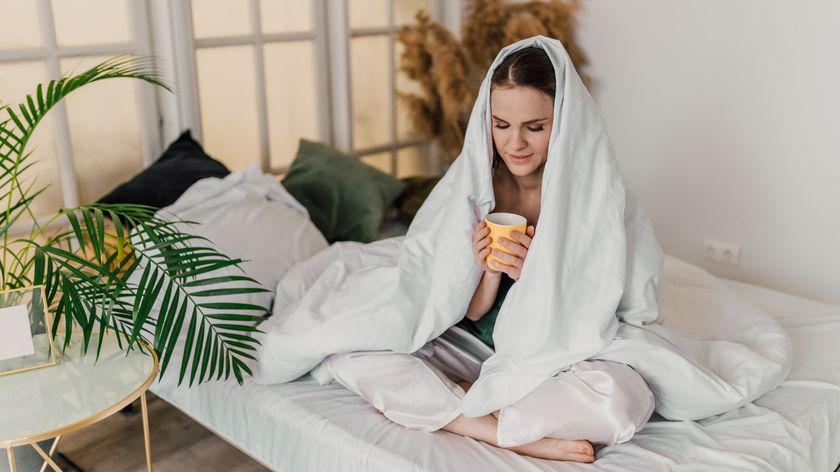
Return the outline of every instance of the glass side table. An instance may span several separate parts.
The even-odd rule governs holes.
[[[51,457],[57,448],[62,435],[91,425],[119,411],[139,397],[141,401],[141,409],[147,471],[152,472],[150,441],[145,392],[155,378],[158,368],[158,357],[146,343],[128,353],[120,349],[115,335],[105,335],[99,357],[96,361],[96,345],[99,334],[93,333],[87,354],[82,354],[82,337],[74,335],[67,349],[62,353],[63,338],[56,338],[56,353],[61,362],[53,366],[0,377],[0,447],[6,448],[10,472],[16,472],[14,447],[30,445],[45,460],[42,472],[48,464],[54,471],[61,471]],[[48,453],[38,446],[37,441],[56,438]]]

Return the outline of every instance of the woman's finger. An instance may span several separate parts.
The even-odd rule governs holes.
[[[511,238],[526,248],[530,246],[531,238],[524,233],[519,231],[511,231]]]
[[[496,259],[491,258],[488,262],[488,266],[493,270],[500,272],[509,273],[510,270],[515,269],[511,266],[503,263]]]
[[[530,247],[531,237],[521,232],[517,231],[512,231],[511,236],[514,240],[523,246],[527,249]]]
[[[474,236],[474,241],[478,241],[485,238],[490,235],[489,234],[489,228],[484,227],[486,228],[480,228],[475,231]]]
[[[501,245],[509,250],[519,257],[524,258],[527,253],[527,249],[523,245],[516,242],[507,238],[500,238],[499,243]]]
[[[516,267],[517,265],[521,265],[521,259],[515,256],[509,254],[503,251],[497,249],[493,249],[491,254],[497,258],[502,262],[508,265]]]

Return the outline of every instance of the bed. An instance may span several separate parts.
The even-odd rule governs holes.
[[[832,471],[840,461],[840,442],[832,440],[840,427],[840,345],[834,342],[840,335],[840,306],[828,305],[742,283],[725,280],[734,291],[775,318],[789,334],[793,344],[794,364],[788,379],[777,388],[744,407],[696,422],[667,421],[656,417],[628,443],[598,449],[596,463],[588,465],[533,459],[446,432],[425,433],[393,424],[362,399],[338,384],[320,385],[309,375],[287,384],[261,385],[248,378],[242,387],[232,380],[177,387],[179,366],[170,364],[166,373],[150,390],[270,469],[284,471],[516,470],[521,471],[646,471],[669,470]],[[400,187],[362,168],[359,182],[348,178],[348,158],[336,156],[341,165],[302,160],[302,165],[316,165],[296,193],[292,171],[280,185],[255,170],[194,186],[166,211],[203,224],[192,229],[218,244],[222,250],[244,261],[241,267],[267,287],[274,287],[289,265],[318,251],[330,241],[347,239],[347,233],[331,234],[343,216],[347,228],[357,229],[359,197],[341,197],[366,188],[371,195],[368,203],[376,210],[365,213],[373,237],[385,238],[405,234],[407,227],[395,217],[379,228],[383,215],[394,213],[378,206],[393,202]],[[242,198],[235,196],[229,185],[249,185]],[[312,197],[335,196],[333,205]],[[174,364],[180,361],[180,344],[172,357]],[[335,151],[317,148],[318,152],[331,154]],[[327,209],[337,210],[332,214],[321,214]]]
[[[834,342],[840,335],[840,306],[833,306],[726,279],[732,289],[773,316],[791,335],[795,358],[790,376],[783,384],[747,406],[697,422],[671,422],[656,417],[628,443],[597,449],[597,462],[587,465],[533,459],[442,431],[431,433],[409,430],[390,422],[363,400],[337,384],[319,385],[309,375],[293,383],[265,386],[248,379],[243,387],[230,380],[189,387],[176,387],[176,375],[168,375],[151,387],[153,392],[269,468],[284,471],[357,470],[376,471],[423,470],[610,471],[708,470],[801,471],[832,471],[840,461],[840,442],[834,439],[840,427],[840,343]],[[382,236],[393,236],[405,230],[398,223],[382,227]]]

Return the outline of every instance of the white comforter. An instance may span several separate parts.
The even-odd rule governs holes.
[[[474,226],[495,206],[491,173],[492,147],[489,104],[490,76],[506,55],[525,46],[544,48],[555,66],[557,90],[552,131],[544,174],[538,227],[520,279],[508,293],[494,328],[495,354],[485,361],[479,378],[465,398],[463,409],[467,416],[484,415],[519,400],[556,373],[586,358],[610,359],[629,364],[642,374],[656,396],[658,413],[670,419],[695,419],[725,412],[750,401],[782,382],[790,367],[789,342],[783,330],[764,313],[746,304],[703,271],[684,271],[686,276],[665,278],[661,307],[657,302],[663,282],[662,269],[663,256],[649,221],[625,191],[604,126],[560,42],[539,36],[503,48],[484,80],[471,117],[463,151],[421,208],[406,237],[365,245],[340,243],[290,271],[278,286],[274,317],[266,325],[256,379],[262,383],[289,382],[314,369],[328,354],[361,350],[414,351],[461,320],[481,275],[471,249]]]

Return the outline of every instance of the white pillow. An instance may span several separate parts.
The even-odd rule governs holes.
[[[305,209],[272,177],[253,168],[246,171],[233,173],[223,179],[209,178],[197,182],[172,205],[161,210],[157,214],[161,219],[191,221],[199,224],[177,224],[177,230],[205,238],[209,241],[196,240],[192,246],[211,246],[229,257],[243,260],[239,268],[231,266],[200,275],[201,278],[246,275],[255,279],[267,292],[237,294],[203,299],[202,302],[244,303],[261,306],[270,312],[276,284],[292,266],[327,247],[327,242],[309,219]],[[129,281],[135,285],[139,282],[144,269],[141,264],[134,272]],[[160,297],[151,309],[150,319],[158,319],[161,302]],[[227,282],[226,287],[254,287],[250,282]],[[208,286],[198,286],[185,289],[190,293],[207,290]],[[221,311],[204,308],[205,314]],[[135,233],[132,238],[135,245],[139,246]]]
[[[242,259],[241,268],[264,287],[273,291],[278,282],[292,266],[327,247],[327,242],[310,220],[306,211],[271,175],[263,174],[253,167],[245,171],[233,173],[223,179],[213,178],[203,179],[192,186],[171,206],[161,210],[158,215],[167,219],[178,219],[200,223],[196,225],[178,225],[181,231],[207,238],[221,252],[229,257]]]
[[[201,278],[241,275],[247,275],[259,282],[268,291],[257,293],[249,293],[202,298],[201,302],[243,303],[261,306],[270,312],[276,284],[291,267],[327,247],[327,242],[310,220],[306,211],[272,176],[263,174],[254,167],[246,171],[233,173],[223,179],[211,178],[201,180],[192,186],[172,205],[159,211],[156,215],[162,219],[190,221],[200,224],[177,224],[179,231],[206,238],[210,241],[195,241],[192,246],[212,246],[229,257],[244,260],[240,265],[242,271],[232,266],[201,274]],[[157,320],[161,307],[162,294],[151,308],[150,319]],[[142,265],[131,276],[130,282],[138,284],[143,272]],[[226,287],[254,287],[252,282],[228,282]],[[232,310],[205,308],[201,311],[207,314],[226,313]],[[185,289],[190,293],[207,290],[209,286],[198,286]],[[180,363],[182,347],[175,347],[174,362]],[[187,319],[178,336],[185,336],[189,321]],[[178,368],[170,366],[167,376],[177,375]],[[133,241],[137,246],[137,235],[133,234]],[[253,311],[243,314],[260,315]]]

